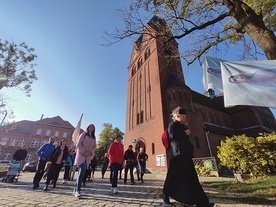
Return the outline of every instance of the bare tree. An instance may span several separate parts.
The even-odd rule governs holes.
[[[150,19],[155,15],[165,20],[172,34],[172,38],[181,40],[180,44],[185,45],[185,51],[181,54],[188,65],[192,63],[203,55],[207,53],[210,48],[217,47],[223,43],[227,45],[234,45],[239,42],[243,42],[244,50],[239,59],[251,58],[257,59],[257,55],[261,50],[268,59],[276,59],[276,38],[275,34],[276,24],[276,0],[266,0],[262,1],[254,0],[192,0],[188,1],[180,0],[136,0],[131,3],[128,8],[122,8],[117,11],[117,15],[119,15],[124,23],[124,29],[116,29],[114,33],[105,32],[110,38],[107,44],[113,44],[126,38],[133,36],[135,37],[143,34],[148,31],[145,28]],[[165,37],[164,42],[169,41],[167,32],[157,33],[156,38]]]
[[[13,42],[3,41],[2,42],[0,38],[0,90],[5,87],[8,88],[14,87],[23,90],[27,96],[30,96],[31,86],[34,80],[38,80],[37,79],[34,68],[37,65],[33,63],[37,57],[34,53],[34,49],[27,46],[24,42],[18,45]]]

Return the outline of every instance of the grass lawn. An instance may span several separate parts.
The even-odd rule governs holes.
[[[202,186],[208,187],[217,188],[219,193],[217,194],[208,194],[209,197],[218,198],[222,198],[234,200],[239,201],[246,204],[265,204],[269,205],[276,204],[276,176],[272,176],[271,178],[262,180],[252,180],[240,182],[235,181],[229,182],[224,181],[218,182],[202,182]]]

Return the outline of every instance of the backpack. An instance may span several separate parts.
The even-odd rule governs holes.
[[[164,129],[164,133],[163,131],[161,139],[162,140],[163,146],[167,149],[171,148],[170,147],[169,136],[167,128],[165,131]]]

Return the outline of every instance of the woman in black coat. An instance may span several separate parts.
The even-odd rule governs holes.
[[[199,182],[197,174],[192,160],[194,147],[193,146],[189,139],[190,130],[188,128],[186,122],[186,110],[179,107],[173,114],[173,122],[169,124],[168,130],[169,134],[170,142],[170,162],[165,182],[163,188],[163,199],[165,204],[170,204],[169,196],[170,197],[179,202],[184,203],[190,205],[196,205],[196,207],[211,207],[215,205],[214,203],[209,203],[209,199],[208,199]]]
[[[60,171],[62,168],[67,159],[68,153],[68,148],[66,145],[66,140],[64,139],[62,139],[60,145],[57,147],[55,149],[51,156],[50,160],[52,163],[51,167],[50,167],[46,182],[46,186],[44,187],[44,191],[48,190],[48,186],[50,183],[50,181],[53,181],[53,188],[57,187],[56,186],[56,183],[59,176]]]

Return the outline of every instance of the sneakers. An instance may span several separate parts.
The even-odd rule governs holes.
[[[78,191],[77,191],[74,193],[75,197],[79,198],[81,195],[82,194]]]
[[[114,187],[113,190],[113,194],[117,194],[118,192],[118,191],[117,187]]]
[[[137,182],[131,182],[131,185],[133,185]]]
[[[62,182],[62,184],[66,184],[66,180],[63,179]]]

